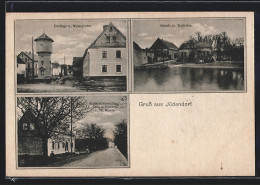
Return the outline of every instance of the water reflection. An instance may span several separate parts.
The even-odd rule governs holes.
[[[174,68],[162,69],[156,69],[140,71],[135,71],[134,76],[134,86],[136,92],[152,92],[175,91],[211,91],[234,90],[244,90],[244,69],[223,69],[201,68],[175,67]]]

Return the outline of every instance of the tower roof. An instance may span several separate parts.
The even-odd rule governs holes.
[[[51,38],[44,33],[43,34],[34,40],[35,41],[43,40],[47,40],[53,42],[54,42]]]

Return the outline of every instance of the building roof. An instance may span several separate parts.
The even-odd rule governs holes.
[[[22,59],[17,56],[17,64],[25,64],[25,63]]]
[[[81,64],[83,60],[83,57],[73,57],[73,66],[76,66]]]
[[[133,48],[137,50],[142,50],[142,48],[135,42],[133,42]]]
[[[23,54],[32,60],[32,53],[30,52],[26,52],[22,51],[18,56],[21,56],[19,55]],[[34,54],[34,62],[38,62],[38,55]]]
[[[151,49],[162,48],[166,48],[171,49],[178,50],[178,47],[172,42],[161,39],[158,37],[158,38],[153,44],[150,48]]]
[[[104,25],[105,27],[101,33],[94,41],[88,48],[89,49],[93,47],[98,39],[111,27],[113,27],[126,41],[126,38],[124,34],[119,30],[117,28],[111,21],[109,24],[110,25]]]
[[[54,42],[53,39],[52,39],[48,36],[45,34],[45,31],[43,34],[34,40],[34,41],[38,42],[36,41],[43,40],[47,40],[53,42]]]
[[[187,41],[189,42],[184,42],[179,48],[179,50],[186,49],[198,49],[211,48],[212,46],[212,42],[205,42],[201,41],[203,42],[195,41]]]

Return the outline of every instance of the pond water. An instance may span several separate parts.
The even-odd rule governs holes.
[[[244,90],[244,70],[235,68],[203,68],[181,67],[172,67],[174,68],[158,69],[135,70],[134,75],[134,88],[135,92],[162,92],[185,91],[229,91]]]

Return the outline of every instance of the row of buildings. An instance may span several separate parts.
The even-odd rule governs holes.
[[[159,38],[157,38],[150,48],[143,49],[135,42],[133,42],[133,52],[134,66],[138,66],[142,65],[165,61],[170,61],[172,60],[182,62],[191,62],[190,59],[194,62],[200,63],[201,62],[212,62],[216,61],[216,56],[214,56],[218,50],[217,45],[215,41],[200,41],[192,40],[182,43],[179,48],[172,42]],[[244,39],[240,38],[241,39],[235,39],[232,43],[237,50],[233,52],[236,56],[238,50],[242,57],[244,52],[239,50],[244,48]],[[238,60],[244,60],[241,56]],[[229,51],[229,54],[232,54],[232,51]]]
[[[33,73],[35,78],[42,78],[47,77],[64,76],[71,75],[73,74],[72,65],[63,64],[59,64],[57,61],[51,62],[50,63],[50,67],[48,66],[50,70],[49,69],[47,74],[46,71],[42,70],[44,69],[43,65],[45,64],[40,62],[39,61],[38,55],[34,54],[34,63],[33,60],[32,53],[30,52],[26,52],[22,51],[17,57],[17,74],[24,75],[27,79],[33,77]],[[32,65],[34,65],[34,69],[33,69]]]
[[[26,80],[30,80],[34,78],[39,79],[52,78],[50,77],[57,76],[63,76],[72,75],[72,65],[60,64],[56,61],[52,62],[51,60],[52,48],[53,39],[52,39],[44,33],[42,35],[35,39],[34,38],[34,42],[36,42],[36,53],[35,55],[32,48],[32,52],[28,52],[24,51],[20,52],[16,59],[17,59],[17,76],[19,77],[23,76]]]
[[[29,78],[35,77],[41,79],[59,75],[65,75],[70,74],[76,76],[126,76],[127,72],[127,62],[126,39],[125,35],[111,22],[109,24],[103,26],[103,31],[99,35],[85,51],[82,56],[78,57],[73,57],[72,66],[68,65],[60,65],[56,62],[51,62],[52,47],[53,39],[52,39],[44,33],[41,36],[34,40],[36,43],[36,54],[33,55],[31,52],[21,52],[17,57],[17,74],[22,74]]]

